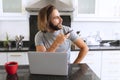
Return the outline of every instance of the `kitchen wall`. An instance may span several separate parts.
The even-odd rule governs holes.
[[[98,21],[89,21],[91,22],[87,21],[72,21],[71,26],[75,31],[80,31],[81,33],[81,37],[85,38],[90,35],[95,35],[97,31],[100,31],[100,34],[103,40],[109,40],[120,39],[120,31],[119,33],[120,27],[120,22],[115,22],[109,21],[111,22],[105,21],[106,22]],[[29,33],[29,22],[28,20],[24,21],[26,20],[0,20],[0,41],[3,40],[5,40],[6,34],[7,33],[8,33],[10,40],[14,40],[16,35],[22,35],[26,38],[23,39],[26,41],[28,41],[30,36]],[[30,5],[40,0],[26,0],[26,5]],[[64,2],[72,5],[71,1],[69,0],[62,0],[60,1],[64,1]]]
[[[28,20],[24,21],[26,20],[0,20],[0,41],[1,41],[5,40],[6,36],[6,32],[8,35],[10,40],[15,40],[15,36],[18,35],[23,35],[25,38],[22,40],[27,41],[28,41],[30,36],[29,33],[29,21]],[[28,6],[33,4],[37,2],[37,1],[41,1],[39,0],[24,0],[24,6]],[[60,0],[68,4],[72,5],[71,1],[69,0]]]
[[[99,21],[95,21],[85,22],[86,21],[78,22],[74,22],[73,20],[72,24],[72,28],[76,30],[77,31],[81,31],[81,35],[84,39],[85,38],[90,35],[95,35],[97,31],[98,32],[99,30],[102,39],[105,40],[111,40],[120,39],[120,30],[119,32],[120,28],[120,22],[118,22],[112,21],[114,22],[110,21],[111,22],[104,21],[106,22],[102,21],[104,22],[100,21],[99,23]]]
[[[15,40],[15,36],[18,35],[23,35],[24,36],[24,40],[27,41],[29,40],[29,21],[25,20],[27,21],[22,20],[24,21],[19,20],[21,21],[17,20],[7,20],[9,21],[4,20],[2,21],[1,19],[0,24],[0,41],[1,41],[5,40],[6,36],[6,32],[8,35],[10,40]]]
[[[81,32],[81,36],[84,38],[85,38],[90,35],[95,35],[97,31],[100,31],[101,36],[103,40],[109,40],[120,39],[120,22],[99,22],[95,21],[91,22],[93,21],[87,22],[84,21],[80,22],[76,22],[72,21],[71,26],[75,31],[79,31]],[[27,21],[0,21],[0,40],[5,40],[6,35],[6,31],[8,33],[10,40],[14,40],[16,35],[21,35],[25,36],[24,40],[27,41],[29,40],[29,22]]]

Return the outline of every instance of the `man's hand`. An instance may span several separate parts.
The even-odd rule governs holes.
[[[56,37],[56,39],[53,43],[49,49],[47,49],[47,52],[55,52],[59,45],[60,45],[68,38],[70,34],[65,35],[61,33]]]
[[[70,34],[65,35],[60,33],[56,38],[55,42],[59,44],[60,45],[61,44],[68,38]]]

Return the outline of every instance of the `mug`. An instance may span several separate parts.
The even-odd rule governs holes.
[[[16,73],[17,73],[18,65],[18,63],[13,61],[5,63],[5,69],[7,73],[12,75]]]

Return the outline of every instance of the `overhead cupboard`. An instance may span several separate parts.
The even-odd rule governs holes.
[[[0,20],[26,20],[27,18],[27,12],[25,11],[25,7],[27,3],[27,0],[0,0]]]
[[[75,9],[73,13],[73,21],[120,21],[120,0],[74,0],[73,3],[74,9]]]

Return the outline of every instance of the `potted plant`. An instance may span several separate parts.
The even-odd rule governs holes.
[[[3,43],[4,47],[6,48],[10,48],[11,46],[11,45],[8,34],[6,32],[6,38],[4,42]]]

